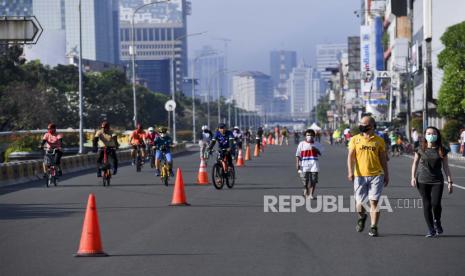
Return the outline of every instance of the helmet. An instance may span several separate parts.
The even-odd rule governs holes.
[[[222,123],[221,122],[218,126],[218,129],[225,129],[226,128],[226,124]]]
[[[239,129],[239,126],[234,126],[234,129]]]
[[[159,130],[160,133],[166,133],[167,132],[167,128],[165,127],[160,127]]]
[[[154,128],[153,127],[149,127],[148,130],[151,134],[152,133],[154,132]]]
[[[50,129],[56,129],[56,125],[52,123],[51,123],[49,124],[48,124],[47,128]]]
[[[208,126],[207,125],[203,125],[201,129],[203,130],[207,130],[208,128]]]
[[[110,125],[107,121],[103,121],[101,124],[101,128],[109,128],[110,126]]]

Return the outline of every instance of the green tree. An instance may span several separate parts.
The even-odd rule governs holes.
[[[441,38],[441,40],[445,47],[443,51],[438,56],[439,61],[438,65],[444,72],[443,82],[440,89],[438,101],[438,110],[440,114],[448,118],[465,119],[465,20],[464,22],[451,26],[446,31]]]
[[[317,114],[316,114],[318,122],[321,124],[327,124],[328,122],[327,111],[330,110],[330,106],[328,97],[326,96],[320,100],[316,108],[316,110]]]

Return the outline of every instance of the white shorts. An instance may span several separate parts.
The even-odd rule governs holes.
[[[355,199],[357,203],[366,202],[367,200],[371,200],[378,201],[381,195],[384,185],[384,175],[379,175],[377,176],[355,176],[354,181],[354,193]]]

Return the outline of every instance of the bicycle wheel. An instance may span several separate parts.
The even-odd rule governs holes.
[[[51,183],[50,182],[50,178],[51,176],[49,174],[48,172],[45,179],[47,189]]]
[[[231,167],[229,173],[228,172],[228,177],[226,177],[226,183],[227,187],[231,189],[231,187],[232,189],[235,183],[235,171],[234,167]]]
[[[212,169],[212,181],[216,189],[222,189],[224,185],[225,179],[224,179],[222,167],[218,163],[214,165]]]
[[[142,168],[141,161],[141,157],[139,156],[137,157],[136,166],[136,170],[137,172],[141,172],[141,166]]]

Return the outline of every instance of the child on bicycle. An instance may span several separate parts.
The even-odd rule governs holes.
[[[304,197],[310,197],[310,199],[315,199],[314,194],[316,186],[318,182],[318,178],[319,166],[318,157],[321,156],[322,147],[319,143],[315,142],[316,133],[313,129],[309,129],[305,131],[305,140],[299,143],[295,154],[296,158],[296,168],[304,186]]]
[[[55,163],[57,167],[57,176],[61,176],[62,175],[61,164],[61,158],[63,154],[62,149],[63,140],[63,136],[62,135],[57,133],[56,130],[56,125],[52,123],[51,122],[48,126],[48,132],[44,134],[40,148],[43,150],[45,144],[47,144],[47,151],[55,149]],[[46,177],[47,165],[44,161],[43,166],[44,177]]]
[[[104,148],[106,148],[108,155],[113,161],[113,175],[117,174],[118,165],[118,161],[117,157],[116,150],[119,146],[117,139],[117,137],[110,128],[110,124],[106,121],[103,121],[101,125],[101,129],[96,132],[94,136],[93,143],[93,152],[97,152],[99,147],[100,149],[98,154],[97,165],[97,177],[102,177],[102,164],[104,157]]]
[[[132,165],[134,166],[136,162],[137,149],[138,150],[139,148],[143,165],[144,162],[146,153],[145,152],[145,141],[147,134],[144,130],[141,123],[137,123],[136,130],[135,130],[131,133],[130,138],[129,144],[132,146],[131,155],[133,162],[132,160]]]
[[[154,143],[156,150],[155,159],[156,175],[160,177],[160,166],[162,154],[164,154],[165,157],[168,164],[169,169],[171,178],[173,175],[174,177],[173,166],[173,159],[170,151],[173,144],[171,137],[167,134],[167,128],[162,126],[159,130],[159,136],[155,139]]]

